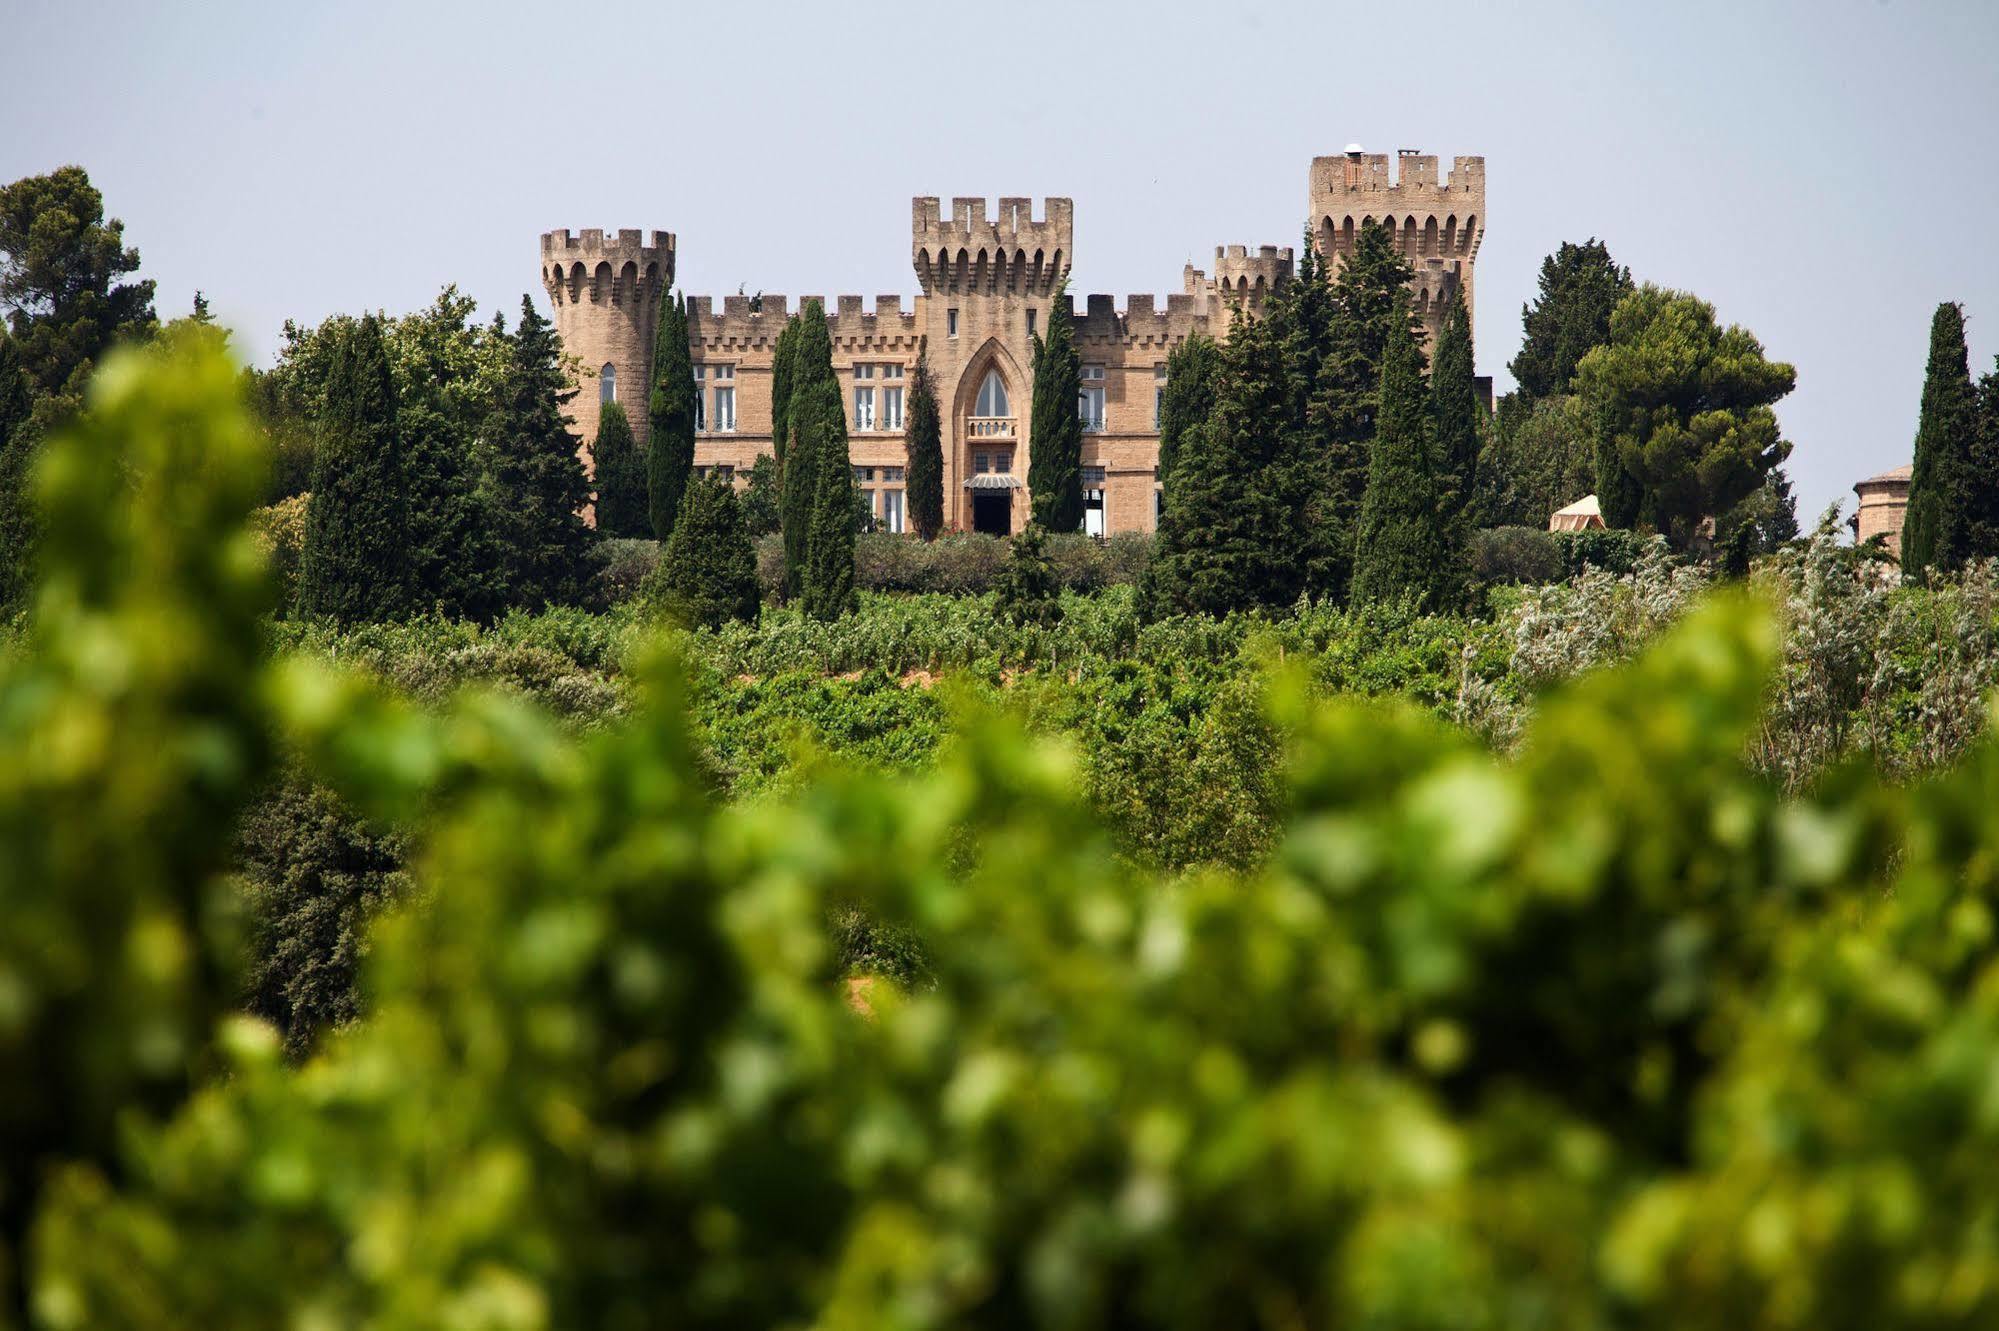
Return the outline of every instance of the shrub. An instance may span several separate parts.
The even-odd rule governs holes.
[[[256,537],[273,572],[280,581],[282,604],[290,606],[297,596],[300,561],[304,543],[309,494],[300,493],[253,511],[249,527]]]
[[[1660,539],[1627,529],[1596,528],[1577,532],[1552,533],[1562,550],[1566,576],[1577,577],[1591,567],[1620,578],[1634,571],[1653,542]]]
[[[659,564],[662,549],[656,540],[646,539],[610,538],[598,542],[593,550],[595,568],[591,578],[592,604],[600,608],[622,605],[634,597],[647,577]]]
[[[1509,526],[1475,530],[1467,543],[1467,557],[1473,580],[1483,584],[1545,584],[1560,581],[1568,576],[1564,547],[1555,534],[1531,527]]]

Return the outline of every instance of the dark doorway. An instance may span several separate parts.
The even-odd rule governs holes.
[[[974,531],[999,536],[1011,535],[1011,492],[976,492],[972,495]]]

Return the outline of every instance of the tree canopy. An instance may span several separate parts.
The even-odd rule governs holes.
[[[905,420],[906,484],[909,526],[925,541],[934,540],[943,527],[943,468],[941,416],[934,381],[925,354],[921,351],[913,371]]]
[[[1933,317],[1902,545],[1902,567],[1911,576],[1922,577],[1932,568],[1948,571],[1960,568],[1967,558],[1999,552],[1981,540],[1992,528],[1988,497],[1999,487],[1999,479],[1979,474],[1979,403],[1970,375],[1962,306],[1952,302],[1940,303]]]
[[[649,509],[653,535],[662,543],[669,539],[677,516],[680,499],[692,471],[698,410],[698,388],[694,380],[685,303],[663,287],[656,319],[650,395],[647,449]]]
[[[1034,344],[1031,419],[1028,441],[1030,454],[1027,482],[1033,509],[1033,520],[1051,532],[1077,531],[1084,518],[1081,465],[1082,425],[1079,413],[1080,361],[1074,341],[1071,301],[1063,284],[1050,305],[1045,337],[1037,337]]]
[[[1589,351],[1609,340],[1611,317],[1618,304],[1634,289],[1630,270],[1616,264],[1604,243],[1593,238],[1581,244],[1563,242],[1554,254],[1543,259],[1538,278],[1538,294],[1534,302],[1522,307],[1523,344],[1509,366],[1518,385],[1517,391],[1525,408],[1547,397],[1568,393],[1578,365]]]

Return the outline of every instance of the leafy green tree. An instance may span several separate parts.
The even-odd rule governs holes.
[[[612,537],[650,537],[653,532],[650,514],[647,458],[640,453],[622,404],[614,401],[601,405],[598,439],[593,450],[596,487],[596,516],[599,533]]]
[[[0,306],[6,307],[19,358],[37,402],[37,414],[44,426],[80,404],[85,379],[112,345],[149,336],[156,324],[153,281],[120,281],[140,267],[139,251],[125,246],[121,220],[105,221],[102,197],[82,167],[66,166],[46,175],[26,177],[0,188]]]
[[[1610,340],[1611,317],[1618,304],[1634,289],[1630,271],[1614,262],[1605,243],[1593,238],[1581,244],[1564,242],[1540,264],[1537,300],[1522,308],[1523,343],[1509,367],[1516,380],[1522,409],[1530,409],[1539,400],[1568,393],[1578,365],[1588,352]]]
[[[745,490],[741,498],[741,507],[750,537],[754,540],[781,530],[782,495],[781,467],[776,458],[769,454],[759,454],[749,471]]]
[[[801,428],[794,438],[800,449],[812,448],[817,487],[811,516],[810,541],[804,580],[803,606],[807,615],[826,622],[849,613],[856,605],[855,572],[856,496],[844,425],[836,388],[828,394],[816,383],[808,393],[794,398],[794,409],[817,415],[822,424],[815,428]],[[815,408],[815,397],[832,403],[832,412]]]
[[[1423,375],[1420,347],[1403,319],[1394,320],[1384,354],[1376,433],[1371,451],[1369,480],[1357,536],[1352,595],[1357,602],[1410,598],[1434,606],[1445,589],[1445,579],[1453,566],[1436,455],[1435,424]]]
[[[535,609],[551,604],[573,604],[579,599],[588,576],[587,558],[591,537],[581,513],[589,498],[589,483],[578,454],[579,439],[570,430],[563,408],[576,392],[562,362],[559,341],[550,323],[539,316],[530,300],[524,296],[519,324],[509,343],[513,363],[491,420],[487,438],[491,461],[486,496],[492,518],[498,583],[506,605]]]
[[[1213,339],[1197,331],[1172,350],[1166,362],[1167,378],[1159,402],[1159,471],[1170,500],[1173,468],[1182,441],[1193,427],[1208,420],[1214,411],[1221,360],[1220,347]]]
[[[656,325],[649,410],[649,434],[647,445],[649,508],[653,534],[661,543],[669,539],[677,516],[680,499],[692,472],[698,407],[684,299],[677,299],[663,289]]]
[[[27,490],[37,431],[29,424],[34,405],[32,388],[11,335],[0,329],[0,617],[21,606],[28,589],[34,539],[33,509]]]
[[[1482,413],[1475,384],[1473,350],[1469,318],[1459,287],[1450,287],[1436,341],[1430,383],[1435,429],[1435,452],[1439,501],[1455,541],[1461,538],[1475,502]]]
[[[1482,448],[1476,480],[1478,523],[1485,526],[1520,525],[1545,529],[1551,514],[1597,491],[1596,433],[1593,422],[1579,396],[1564,394],[1540,400],[1509,428],[1495,424]]]
[[[906,489],[909,522],[923,541],[933,541],[943,527],[943,463],[941,417],[933,378],[927,364],[927,354],[921,351],[913,373],[905,421]]]
[[[1414,271],[1382,226],[1370,219],[1359,229],[1354,247],[1331,282],[1332,313],[1308,411],[1308,433],[1319,453],[1313,486],[1313,520],[1307,525],[1311,545],[1309,581],[1316,592],[1344,601],[1350,595],[1354,552],[1369,475],[1384,357],[1389,340],[1396,327],[1414,333],[1415,319],[1404,294]]]
[[[802,325],[800,315],[789,317],[774,344],[771,383],[773,445],[777,462],[782,466],[789,441],[789,408],[792,392],[794,362]]]
[[[717,628],[733,620],[757,620],[760,596],[754,551],[733,484],[722,477],[696,478],[690,485],[683,514],[646,589],[647,598],[690,627]]]
[[[1780,466],[1772,469],[1761,486],[1717,521],[1716,542],[1718,548],[1739,547],[1740,572],[1747,572],[1747,559],[1774,554],[1786,544],[1799,538],[1800,530],[1792,488],[1784,468]]]
[[[831,364],[831,342],[822,303],[808,299],[801,308],[799,330],[792,348],[790,393],[786,416],[787,443],[783,458],[782,526],[785,558],[784,592],[788,599],[805,596],[815,506],[818,492],[819,453],[837,433],[839,454],[846,454],[845,413],[836,377]]]
[[[308,1054],[322,1035],[361,1016],[357,982],[368,923],[381,909],[405,895],[403,839],[371,829],[328,790],[291,774],[276,784],[245,813],[238,832],[236,868],[244,884],[252,925],[251,963],[245,978],[248,1010],[274,1024],[294,1058]]]
[[[1598,494],[1606,525],[1619,528],[1647,519],[1680,550],[1688,549],[1704,517],[1722,514],[1756,490],[1789,452],[1771,406],[1796,384],[1793,366],[1767,359],[1757,338],[1739,326],[1719,327],[1713,306],[1691,295],[1646,284],[1625,298],[1612,315],[1609,341],[1583,356],[1574,382],[1597,428]]]
[[[1142,589],[1147,614],[1153,618],[1192,613],[1219,615],[1256,606],[1285,608],[1297,599],[1303,572],[1297,567],[1296,510],[1281,482],[1283,466],[1294,459],[1293,440],[1272,424],[1287,421],[1295,404],[1284,346],[1271,319],[1239,321],[1224,348],[1213,416],[1184,435],[1175,463],[1173,501],[1166,507]]]
[[[1047,533],[1039,524],[1030,522],[1022,532],[1012,538],[1010,555],[995,584],[995,613],[1011,624],[1052,626],[1062,620],[1061,579],[1047,548]]]
[[[342,624],[400,618],[411,609],[409,481],[397,418],[396,392],[379,320],[371,314],[340,336],[326,377],[323,434],[314,465],[300,570],[299,608],[304,615],[328,617]]]
[[[1972,557],[1996,551],[1977,548],[1985,480],[1975,470],[1979,421],[1977,397],[1970,377],[1962,307],[1950,301],[1939,305],[1933,318],[1901,552],[1904,572],[1921,579],[1931,568],[1952,572]]]
[[[1071,303],[1064,283],[1050,305],[1046,336],[1036,338],[1034,346],[1028,483],[1034,520],[1050,531],[1067,532],[1079,529],[1084,518],[1081,468],[1082,424],[1079,412],[1080,360],[1074,341]]]

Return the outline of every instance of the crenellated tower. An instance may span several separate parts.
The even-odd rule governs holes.
[[[1371,219],[1388,228],[1396,248],[1415,268],[1410,293],[1428,335],[1434,337],[1441,318],[1442,302],[1453,284],[1461,288],[1468,312],[1475,313],[1473,271],[1485,224],[1485,162],[1483,156],[1457,156],[1447,179],[1439,181],[1437,157],[1405,149],[1395,156],[1393,176],[1389,156],[1353,148],[1341,155],[1314,158],[1310,168],[1309,193],[1315,244],[1336,273],[1364,224]]]
[[[584,229],[579,237],[565,229],[541,235],[541,271],[565,352],[581,361],[579,391],[567,411],[582,440],[581,454],[587,467],[597,433],[601,403],[613,399],[625,404],[634,434],[642,445],[647,440],[649,384],[655,324],[660,294],[672,286],[675,272],[675,236],[654,230],[648,244],[641,229],[622,229],[611,235],[599,229]]]
[[[941,217],[940,200],[934,197],[918,197],[912,200],[912,260],[923,294],[933,296],[948,294],[1050,296],[1068,271],[1073,255],[1073,202],[1065,197],[1044,200],[1044,221],[1033,221],[1030,198],[1005,196],[998,201],[998,218],[987,218],[984,198],[953,198],[950,218]]]

